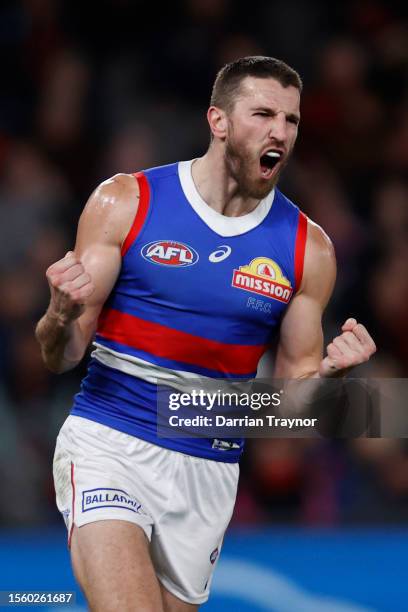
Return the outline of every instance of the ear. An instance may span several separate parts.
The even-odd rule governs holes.
[[[221,109],[212,105],[208,110],[207,115],[207,119],[212,133],[215,138],[224,139],[227,134],[228,123],[226,113]]]

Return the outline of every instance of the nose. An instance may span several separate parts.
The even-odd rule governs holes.
[[[269,136],[270,138],[280,142],[280,143],[284,143],[286,139],[287,131],[286,115],[283,111],[279,111],[272,119],[270,127]]]

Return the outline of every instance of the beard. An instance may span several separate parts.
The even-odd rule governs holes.
[[[259,154],[252,152],[243,144],[239,144],[235,141],[231,129],[231,133],[226,142],[225,157],[227,168],[229,173],[237,183],[240,193],[245,197],[263,200],[277,184],[283,165],[275,175],[268,180],[263,179],[260,175],[260,161]]]

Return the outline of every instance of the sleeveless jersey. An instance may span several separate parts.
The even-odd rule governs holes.
[[[190,161],[151,169],[135,175],[140,191],[139,207],[131,229],[122,247],[122,265],[118,279],[100,315],[92,356],[87,374],[75,399],[72,414],[96,421],[154,444],[195,456],[226,462],[237,462],[242,451],[244,440],[234,440],[229,449],[206,438],[165,438],[157,436],[157,385],[206,377],[214,379],[247,380],[255,377],[258,363],[279,327],[282,317],[301,281],[308,219],[276,188],[249,214],[239,217],[227,217],[216,212],[203,201],[192,179]]]

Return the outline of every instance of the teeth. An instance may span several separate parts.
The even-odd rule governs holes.
[[[274,151],[270,151],[266,153],[266,156],[276,158],[280,158],[281,154],[281,153]]]

